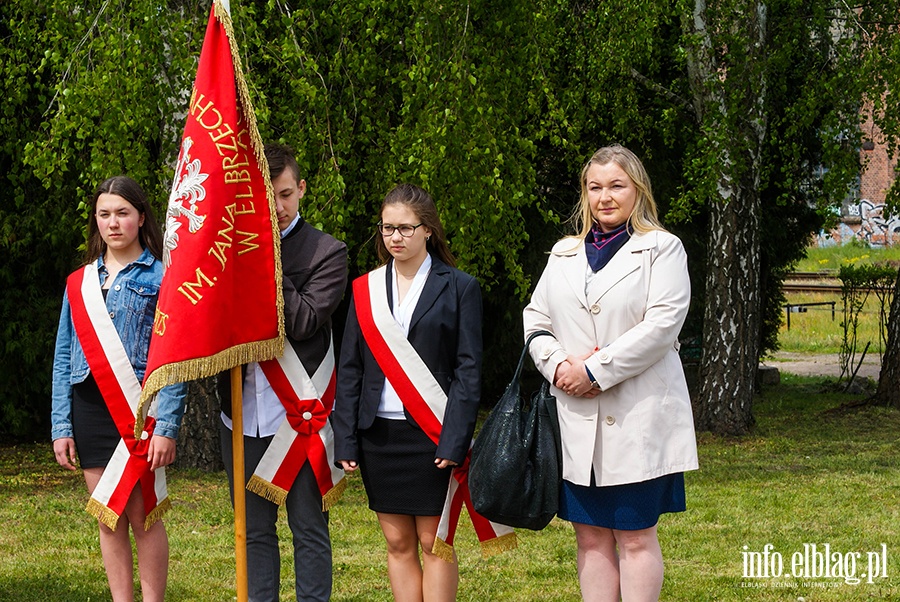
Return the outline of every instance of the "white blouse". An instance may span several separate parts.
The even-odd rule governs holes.
[[[402,300],[398,303],[399,294],[395,262],[391,264],[391,273],[393,308],[393,315],[396,322],[403,330],[405,335],[409,335],[409,325],[416,306],[420,297],[432,265],[432,259],[430,254],[426,254],[425,258],[418,270],[409,290]],[[402,401],[391,384],[386,378],[379,405],[376,415],[381,418],[396,420],[405,420],[405,416]]]

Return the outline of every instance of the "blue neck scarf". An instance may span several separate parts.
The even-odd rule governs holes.
[[[592,271],[596,272],[603,268],[612,258],[615,254],[631,237],[627,222],[607,233],[601,231],[598,224],[594,223],[585,240],[586,256]]]

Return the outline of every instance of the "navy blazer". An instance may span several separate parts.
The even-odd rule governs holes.
[[[410,322],[408,339],[448,396],[440,440],[435,457],[447,459],[460,464],[464,461],[473,435],[480,400],[482,349],[482,301],[479,283],[474,277],[449,266],[433,256],[433,263]],[[335,458],[339,467],[341,460],[359,461],[357,431],[370,428],[375,419],[385,381],[385,377],[361,333],[355,310],[355,301],[351,301],[342,343],[337,376],[336,398],[332,418],[335,437]],[[388,303],[392,307],[391,263],[386,270]],[[407,420],[415,424],[407,411]]]

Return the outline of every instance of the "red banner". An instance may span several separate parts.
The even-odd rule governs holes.
[[[275,358],[282,354],[284,333],[279,231],[268,169],[233,36],[230,16],[220,0],[213,2],[195,81],[165,220],[164,250],[165,273],[160,290],[140,407],[162,386],[212,375],[244,363]]]

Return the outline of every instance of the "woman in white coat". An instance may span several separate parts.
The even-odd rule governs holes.
[[[576,533],[578,573],[584,601],[658,601],[663,581],[663,563],[656,527],[660,513],[685,511],[684,472],[699,468],[690,399],[679,357],[677,339],[689,308],[690,286],[685,253],[680,240],[660,226],[647,172],[635,154],[619,145],[599,149],[581,171],[581,199],[573,219],[578,233],[554,244],[548,263],[524,312],[525,336],[544,329],[555,337],[537,337],[529,349],[538,369],[551,382],[558,404],[563,455],[563,479],[559,516],[572,522]]]

